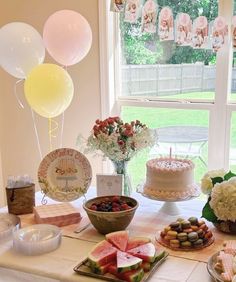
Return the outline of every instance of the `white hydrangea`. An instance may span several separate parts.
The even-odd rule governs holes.
[[[204,194],[210,195],[213,187],[213,184],[211,178],[220,177],[222,177],[223,178],[226,173],[226,171],[222,169],[218,170],[213,170],[206,173],[201,180],[201,189]]]
[[[236,177],[232,177],[230,180],[215,184],[212,190],[211,195],[211,199],[209,203],[215,214],[219,220],[224,220],[224,221],[228,220],[232,221],[236,221]]]

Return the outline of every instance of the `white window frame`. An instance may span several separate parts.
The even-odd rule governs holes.
[[[225,45],[217,54],[216,73],[216,79],[215,100],[211,101],[207,101],[197,100],[185,102],[181,101],[149,100],[142,98],[119,97],[120,89],[120,68],[118,68],[120,51],[119,42],[119,25],[117,13],[110,12],[110,0],[99,0],[99,24],[100,46],[100,65],[101,97],[101,103],[102,119],[110,115],[119,115],[122,106],[129,106],[150,107],[192,110],[207,110],[209,113],[209,128],[208,151],[208,169],[216,169],[223,168],[228,169],[229,163],[230,133],[232,112],[236,110],[236,104],[229,101],[231,90],[232,58],[232,44]],[[219,15],[224,16],[227,21],[229,27],[229,32],[231,32],[231,21],[233,13],[233,0],[219,0]]]

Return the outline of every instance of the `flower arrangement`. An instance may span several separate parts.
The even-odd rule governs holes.
[[[231,171],[227,172],[223,170],[216,170],[210,171],[204,175],[201,181],[201,186],[202,192],[208,196],[208,200],[204,207],[202,212],[202,216],[215,224],[221,224],[223,227],[225,232],[229,232],[227,223],[236,223],[236,174],[232,173]]]
[[[87,144],[88,151],[101,150],[104,155],[113,161],[127,161],[131,159],[137,152],[154,144],[154,137],[151,130],[147,128],[147,126],[143,124],[138,120],[129,123],[125,123],[118,117],[109,117],[108,119],[102,120],[97,119],[93,128],[91,135],[88,137]]]

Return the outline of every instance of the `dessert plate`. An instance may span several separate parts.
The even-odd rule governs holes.
[[[41,162],[38,171],[38,180],[41,188],[44,194],[54,200],[62,202],[66,202],[75,200],[86,193],[89,186],[91,182],[92,176],[92,171],[91,166],[87,158],[81,153],[73,149],[67,148],[63,148],[61,149],[57,149],[47,154]]]
[[[176,248],[172,247],[165,241],[160,237],[156,237],[156,241],[162,245],[163,246],[172,250],[177,251],[197,251],[205,248],[211,245],[214,241],[214,237],[210,238],[207,242],[202,245],[204,246],[195,247],[183,248],[179,247],[181,248]]]
[[[45,253],[50,252],[58,248],[61,242],[61,230],[57,226],[48,224],[37,224],[33,225],[20,229],[13,233],[13,248],[18,252],[22,253],[26,255],[37,255]]]
[[[217,282],[224,282],[224,281],[221,277],[220,273],[217,272],[214,268],[215,262],[216,264],[217,256],[219,255],[219,251],[218,253],[216,253],[210,257],[207,264],[207,268],[208,272],[213,279]]]

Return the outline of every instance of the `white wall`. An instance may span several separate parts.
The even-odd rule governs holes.
[[[0,27],[10,22],[19,21],[25,22],[33,26],[42,34],[44,24],[48,17],[57,10],[70,9],[79,12],[87,19],[91,26],[93,34],[93,42],[91,50],[85,59],[77,65],[71,66],[68,70],[74,82],[75,90],[74,97],[72,103],[65,113],[65,117],[63,146],[76,148],[76,138],[79,132],[87,136],[95,120],[101,116],[100,101],[99,68],[98,16],[98,0],[88,0],[84,1],[80,0],[10,0],[6,1],[0,0],[1,5],[0,14]],[[28,173],[36,180],[37,172],[40,160],[30,109],[24,98],[23,89],[22,85],[18,89],[18,93],[20,98],[25,106],[24,110],[20,108],[14,95],[14,84],[18,80],[0,68],[0,139],[0,152],[2,155],[2,165],[0,161],[0,189],[3,189],[8,175],[18,175]],[[43,156],[49,152],[48,124],[47,119],[37,116],[36,121],[38,127]],[[101,171],[101,160],[90,158],[93,170],[93,179],[95,179],[95,174]],[[47,55],[45,62],[57,63]],[[1,184],[1,165],[3,176],[3,184]]]

